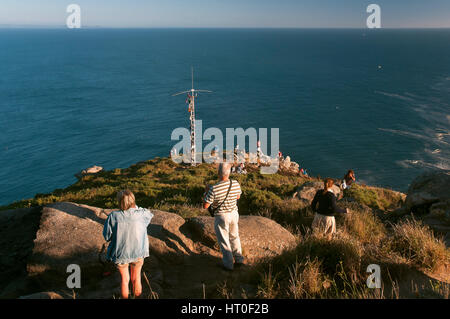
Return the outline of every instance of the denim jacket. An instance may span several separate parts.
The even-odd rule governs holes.
[[[103,234],[105,240],[110,242],[107,251],[107,259],[115,263],[119,263],[123,264],[132,262],[139,258],[144,258],[149,256],[149,245],[147,233],[147,228],[154,215],[147,209],[138,207],[136,208],[131,208],[125,211],[115,211],[110,213],[104,225]]]

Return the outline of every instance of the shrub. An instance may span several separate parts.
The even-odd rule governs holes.
[[[449,251],[442,239],[436,238],[432,230],[421,222],[413,219],[403,221],[396,225],[393,225],[393,237],[391,243],[391,248],[396,251],[416,265],[420,267],[432,270],[435,270],[438,265],[450,262],[450,258]]]
[[[376,245],[380,243],[380,241],[386,237],[386,229],[384,225],[377,216],[374,215],[370,209],[366,208],[356,205],[351,205],[349,214],[345,216],[344,226],[344,230],[349,234],[353,236],[358,239],[361,243],[366,244],[370,243]]]
[[[272,268],[269,264],[269,268],[267,272],[262,275],[262,279],[260,284],[258,286],[257,296],[262,298],[265,299],[272,299],[276,298],[279,293],[279,286],[277,283],[277,274],[274,275],[272,272]]]
[[[260,288],[259,297],[276,293],[278,297],[292,297],[296,298],[317,296],[320,297],[326,284],[330,282],[329,278],[334,278],[340,266],[352,279],[356,280],[360,272],[362,251],[361,246],[352,238],[339,235],[334,240],[329,240],[322,236],[318,235],[307,234],[299,244],[293,249],[287,251],[269,260],[263,261],[255,267],[255,272],[259,274],[263,273],[265,277],[255,278],[255,275],[250,275],[247,279],[255,281]]]
[[[267,210],[273,211],[279,206],[282,201],[280,197],[273,193],[269,191],[256,188],[250,188],[246,186],[242,186],[243,194],[239,202],[239,209],[241,213],[246,214],[251,214],[256,215]]]
[[[289,276],[288,295],[295,299],[306,298],[310,298],[318,295],[324,288],[324,277],[320,270],[321,263],[316,259],[312,261],[308,260],[305,262],[300,264],[297,260],[289,269]]]

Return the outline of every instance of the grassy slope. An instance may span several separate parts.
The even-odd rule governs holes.
[[[160,209],[178,213],[184,217],[194,216],[205,213],[200,206],[206,183],[214,183],[217,177],[216,170],[213,165],[203,164],[193,168],[187,165],[177,165],[167,158],[157,158],[149,161],[139,163],[125,169],[117,169],[110,171],[104,171],[94,175],[87,175],[74,184],[64,189],[58,189],[49,194],[37,194],[34,198],[16,202],[6,206],[0,206],[0,210],[37,206],[43,205],[54,202],[69,201],[105,208],[116,208],[116,194],[118,190],[127,188],[133,191],[140,206]],[[248,167],[249,175],[235,175],[231,178],[239,180],[242,187],[243,194],[239,204],[240,214],[253,214],[266,215],[278,220],[284,224],[293,223],[295,215],[305,208],[302,204],[291,198],[297,187],[305,183],[308,179],[287,174],[261,175],[257,167]],[[375,208],[384,207],[396,208],[400,197],[394,192],[378,188],[356,186],[350,195],[362,203]],[[385,193],[391,195],[379,197]]]
[[[139,206],[157,208],[178,213],[183,216],[192,216],[205,213],[201,209],[201,199],[207,183],[214,183],[217,178],[216,170],[213,165],[203,164],[193,168],[186,165],[177,165],[167,158],[158,158],[136,164],[126,169],[117,169],[110,171],[104,171],[94,175],[85,176],[74,184],[64,189],[58,189],[49,194],[38,194],[32,199],[19,201],[6,206],[0,207],[0,210],[45,205],[52,202],[69,201],[107,208],[112,208],[116,206],[116,194],[118,190],[127,188],[133,191]],[[232,179],[237,179],[242,185],[243,196],[239,204],[241,214],[257,214],[283,206],[284,199],[290,197],[294,192],[296,187],[307,180],[298,176],[267,175],[261,175],[257,168],[249,168],[249,175],[235,175]]]
[[[295,298],[314,297],[380,297],[365,288],[366,268],[369,263],[378,263],[391,275],[405,268],[433,271],[439,265],[449,262],[449,252],[441,240],[434,237],[433,233],[419,222],[403,220],[393,226],[376,217],[381,213],[385,216],[402,204],[402,195],[396,192],[380,188],[356,185],[346,193],[340,205],[351,208],[351,216],[337,218],[339,232],[334,240],[329,241],[309,233],[313,215],[309,206],[291,197],[298,186],[309,180],[288,174],[261,175],[256,167],[248,167],[249,174],[231,177],[240,181],[243,192],[239,205],[240,214],[262,215],[273,219],[298,235],[299,243],[297,248],[272,260],[261,263],[255,270],[255,276],[247,278],[260,288],[253,297],[291,297]],[[116,206],[115,197],[118,190],[127,188],[133,191],[140,206],[175,212],[186,218],[207,213],[200,207],[205,184],[216,181],[216,168],[212,165],[203,164],[194,168],[176,164],[167,158],[158,158],[136,164],[126,169],[117,169],[83,177],[76,183],[64,189],[58,189],[49,194],[38,194],[32,199],[20,201],[0,208],[0,210],[43,205],[52,202],[68,201],[112,209]],[[430,287],[432,295],[448,297],[448,286]]]

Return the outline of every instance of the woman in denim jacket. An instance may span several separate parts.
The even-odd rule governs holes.
[[[103,234],[105,240],[110,242],[107,251],[107,259],[115,263],[121,275],[121,294],[123,299],[127,299],[129,294],[129,283],[131,278],[133,293],[136,297],[140,296],[142,292],[141,277],[141,271],[145,257],[149,257],[149,245],[147,233],[147,228],[151,220],[154,215],[147,209],[136,206],[134,194],[128,190],[122,190],[117,195],[117,199],[121,210],[112,212],[108,217],[104,225]],[[128,270],[130,265],[131,274]]]

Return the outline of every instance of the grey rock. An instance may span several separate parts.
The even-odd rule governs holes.
[[[239,223],[239,233],[244,257],[250,262],[255,262],[264,258],[279,254],[285,250],[296,246],[296,239],[292,234],[280,225],[272,220],[264,217],[256,216],[240,216]],[[187,223],[192,232],[206,245],[212,247],[217,241],[214,229],[214,218],[207,215],[188,219]]]
[[[430,226],[434,231],[443,236],[447,246],[449,245],[450,221],[450,170],[441,170],[423,173],[413,180],[409,188],[405,203],[407,210],[424,215],[423,222]]]
[[[409,188],[405,203],[408,209],[419,206],[428,204],[431,205],[440,202],[448,202],[450,199],[450,171],[433,171],[431,172],[427,172],[414,179]]]
[[[84,275],[92,270],[101,271],[102,265],[99,261],[99,253],[104,242],[102,234],[103,224],[106,217],[102,218],[97,215],[94,210],[89,209],[85,206],[73,203],[63,202],[48,205],[42,209],[42,213],[39,230],[37,231],[33,249],[27,264],[27,270],[30,276],[41,275],[44,282],[59,284],[65,284],[67,273],[67,266],[71,264],[76,264],[80,266]]]
[[[309,203],[311,203],[317,191],[323,189],[323,182],[315,181],[308,181],[299,187],[296,192],[296,197]],[[341,194],[341,191],[339,187],[335,185],[333,185],[332,190],[336,197],[339,198]]]
[[[88,168],[83,170],[76,174],[74,175],[79,179],[81,179],[83,176],[88,175],[96,174],[102,171],[103,171],[103,167],[94,165],[94,166]]]

